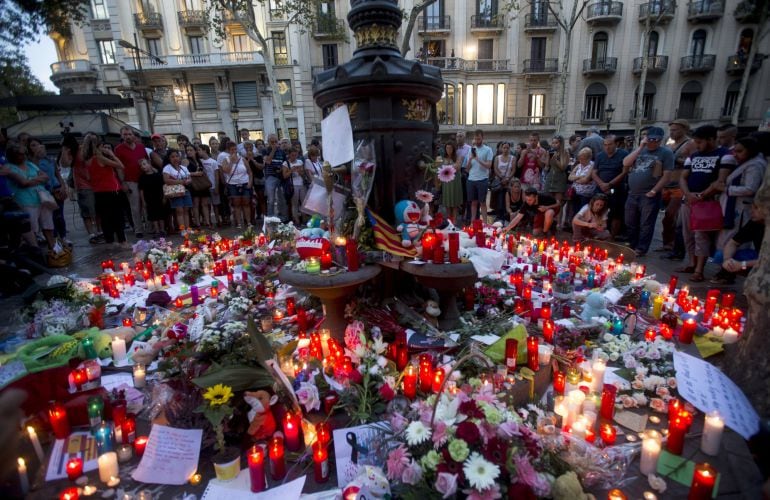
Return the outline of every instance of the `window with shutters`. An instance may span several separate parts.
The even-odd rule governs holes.
[[[607,89],[605,85],[596,81],[586,88],[583,116],[583,122],[598,122],[604,119],[605,102],[607,93]]]
[[[156,38],[147,38],[146,43],[147,51],[154,56],[158,56],[162,55],[160,39]]]
[[[271,32],[271,36],[273,44],[273,50],[274,64],[279,65],[285,65],[289,64],[288,51],[285,33],[282,31]]]
[[[235,53],[240,53],[249,52],[250,50],[248,39],[247,35],[243,34],[233,34],[230,38],[231,51]]]
[[[292,97],[291,80],[277,80],[278,93],[281,99],[283,106],[290,107],[294,105]]]
[[[257,92],[257,82],[233,82],[233,93],[235,105],[238,108],[255,108],[259,107],[259,100]]]
[[[191,85],[192,89],[193,100],[194,108],[197,110],[204,110],[217,109],[217,103],[215,86],[212,82],[211,84],[195,84]]]
[[[721,116],[730,116],[734,113],[735,107],[737,103],[740,87],[740,81],[735,79],[728,87],[725,96],[724,105],[722,109]]]
[[[155,112],[172,112],[177,110],[172,86],[153,87],[153,103]]]
[[[323,44],[322,49],[324,69],[329,69],[334,67],[338,65],[338,48],[337,44]]]
[[[529,94],[528,110],[529,124],[532,125],[540,124],[543,122],[543,118],[545,114],[545,94]]]

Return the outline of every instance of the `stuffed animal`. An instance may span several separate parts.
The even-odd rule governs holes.
[[[347,499],[363,500],[368,499],[379,499],[390,498],[390,490],[389,483],[381,468],[370,465],[363,465],[358,468],[358,473],[354,479],[343,489],[342,498]]]
[[[322,219],[319,215],[315,214],[310,219],[307,224],[307,227],[301,230],[300,231],[300,235],[307,238],[320,238],[325,237],[328,233],[322,226]]]
[[[278,398],[276,395],[270,397],[269,393],[263,390],[251,392],[248,391],[244,393],[244,400],[252,407],[248,414],[248,418],[250,422],[248,433],[258,440],[267,438],[272,436],[276,429],[276,423],[275,418],[272,412],[271,406],[277,402]]]
[[[414,241],[420,237],[421,227],[419,223],[422,217],[422,211],[415,201],[407,200],[401,200],[395,206],[395,214],[396,230],[401,232],[402,236],[402,246],[408,248],[414,246]]]
[[[601,293],[595,292],[590,292],[587,297],[582,311],[580,316],[583,321],[590,322],[592,318],[601,316],[602,317],[609,318],[613,315],[606,307],[606,302],[604,297]]]
[[[438,303],[432,300],[427,300],[425,306],[425,318],[432,326],[438,327],[438,317],[440,316],[441,312],[440,308]]]

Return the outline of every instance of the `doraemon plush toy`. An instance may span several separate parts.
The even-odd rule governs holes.
[[[581,313],[580,316],[582,320],[588,322],[592,321],[592,318],[597,317],[611,318],[613,315],[606,307],[605,297],[601,293],[595,292],[590,292],[586,298],[585,304]]]
[[[421,210],[415,201],[407,200],[401,200],[395,206],[395,215],[396,229],[402,233],[402,246],[409,248],[415,245],[413,241],[420,237],[421,227],[419,224],[422,216]]]
[[[313,215],[308,222],[306,227],[300,231],[300,235],[307,238],[319,238],[326,237],[327,230],[326,232],[322,226],[322,218],[318,215]]]

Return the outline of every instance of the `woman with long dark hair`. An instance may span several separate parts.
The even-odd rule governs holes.
[[[100,214],[105,242],[109,244],[115,243],[115,238],[122,247],[128,247],[124,230],[123,205],[120,193],[120,184],[116,170],[122,168],[121,164],[110,150],[101,147],[101,140],[94,134],[88,134],[84,140],[83,147],[83,160],[87,167],[94,198],[95,211]]]
[[[197,190],[191,189],[191,192],[193,204],[191,220],[194,228],[202,226],[209,228],[211,227],[210,218],[210,189]],[[189,144],[185,148],[185,159],[182,160],[182,164],[185,165],[190,173],[191,178],[196,177],[208,177],[196,149],[193,145]]]
[[[171,208],[175,211],[176,222],[180,233],[185,234],[185,232],[190,226],[189,214],[188,209],[192,208],[192,198],[189,189],[191,182],[191,177],[189,172],[183,164],[182,166],[180,153],[176,150],[171,149],[168,154],[168,159],[169,163],[163,169],[164,184],[169,185],[183,185],[185,188],[185,194],[179,197],[175,197],[170,199]]]

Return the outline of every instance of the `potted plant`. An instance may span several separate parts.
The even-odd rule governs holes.
[[[228,481],[234,479],[240,471],[240,454],[237,449],[226,447],[224,435],[224,420],[232,415],[233,409],[228,403],[233,396],[232,387],[222,384],[216,384],[206,390],[203,396],[206,401],[196,411],[204,414],[214,428],[216,435],[216,455],[212,458],[217,478],[222,481]]]

